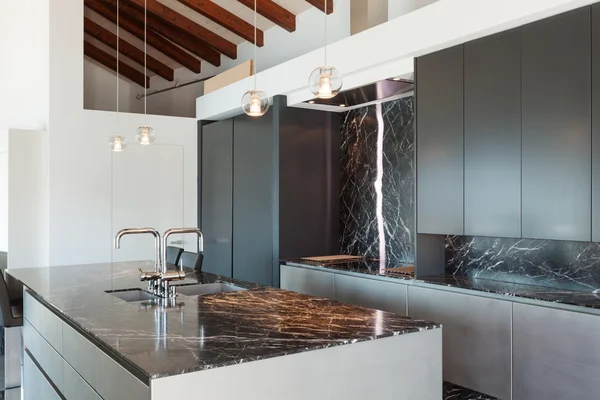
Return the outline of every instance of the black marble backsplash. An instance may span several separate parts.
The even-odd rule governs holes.
[[[447,236],[445,245],[446,259],[446,273],[455,275],[537,285],[563,289],[592,291],[600,288],[600,243],[567,241],[460,236]]]
[[[377,105],[373,105],[349,111],[345,115],[341,130],[341,197],[340,205],[341,227],[341,253],[377,258],[381,258],[381,236],[385,244],[385,259],[389,262],[414,263],[415,224],[414,217],[415,166],[414,151],[414,100],[411,96]],[[376,182],[381,182],[381,212],[378,213],[378,195]]]

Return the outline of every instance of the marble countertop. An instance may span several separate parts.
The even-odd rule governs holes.
[[[408,264],[401,264],[388,262],[381,264],[379,260],[366,258],[351,261],[331,262],[325,263],[315,262],[304,259],[282,259],[280,263],[294,265],[305,265],[334,270],[352,272],[405,280],[412,280],[414,276],[403,273],[399,273],[391,271],[390,268],[408,266]]]
[[[438,328],[439,324],[398,316],[392,313],[348,305],[325,299],[233,280],[190,270],[180,285],[219,282],[228,282],[250,290],[201,296],[186,296],[179,294],[174,304],[166,307],[155,301],[125,302],[104,291],[143,287],[147,285],[139,280],[138,267],[149,271],[153,265],[148,262],[130,262],[13,270],[7,272],[20,281],[72,325],[110,352],[113,358],[129,368],[133,365],[136,375],[152,379],[235,364]]]
[[[334,271],[341,271],[398,279],[404,284],[421,285],[419,284],[436,285],[478,291],[506,296],[549,302],[595,309],[600,309],[600,295],[590,291],[581,291],[560,289],[548,287],[495,280],[454,275],[444,275],[414,278],[406,275],[386,272],[381,272],[376,260],[365,260],[358,262],[344,262],[337,264],[321,264],[299,259],[290,259],[280,261],[285,264],[327,269]]]

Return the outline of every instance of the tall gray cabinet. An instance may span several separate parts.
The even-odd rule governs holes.
[[[336,113],[285,107],[285,97],[278,96],[267,114],[257,119],[243,115],[217,122],[199,121],[199,226],[205,235],[205,248],[204,271],[266,285],[279,286],[279,259],[311,255],[333,254],[339,250],[339,150],[340,115]]]

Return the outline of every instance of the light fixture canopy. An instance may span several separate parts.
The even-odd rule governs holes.
[[[155,130],[151,127],[146,125],[139,126],[136,132],[136,141],[141,145],[148,145],[152,144],[155,140],[156,136],[155,134]]]
[[[341,75],[337,69],[331,66],[322,66],[314,69],[309,78],[309,88],[314,95],[321,99],[330,99],[336,96],[340,91],[343,84],[343,80]]]
[[[125,139],[125,138],[118,134],[111,136],[109,144],[110,147],[113,152],[121,152],[127,147],[127,143]]]

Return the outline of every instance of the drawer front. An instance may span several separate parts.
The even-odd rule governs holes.
[[[29,351],[33,357],[59,390],[61,390],[62,382],[62,358],[46,340],[35,329],[28,321],[24,321],[23,332],[24,347],[29,350]]]
[[[113,360],[100,350],[96,348],[96,361],[97,371],[95,388],[104,400],[120,400],[124,399],[131,400],[150,400],[150,388],[147,386]]]
[[[511,399],[511,389],[512,303],[505,301],[410,286],[408,290],[409,316],[442,323],[443,327],[443,362],[444,380],[463,386],[503,399]]]
[[[405,285],[398,283],[383,282],[370,279],[336,274],[334,279],[335,285],[335,299],[341,302],[395,313],[402,316],[406,316],[406,303],[407,289]]]
[[[31,324],[50,344],[57,352],[62,353],[62,331],[63,323],[60,318],[53,313],[45,306],[40,303],[32,296],[27,292],[25,292],[24,301],[24,312],[25,317]]]
[[[89,341],[67,324],[65,323],[63,327],[63,342],[62,346],[63,350],[62,355],[65,360],[84,378],[87,383],[96,388],[97,384],[96,380],[97,374],[96,370],[97,366],[95,361],[96,357],[96,347]]]
[[[67,400],[103,400],[86,382],[67,362],[63,360],[63,378],[62,393]]]
[[[334,299],[334,278],[332,273],[282,265],[280,266],[280,285],[282,289],[293,291],[300,293],[316,296]]]
[[[23,367],[24,371],[23,388],[23,392],[24,400],[61,400],[61,398],[32,360],[26,351],[24,354],[24,363]]]
[[[513,317],[514,330],[513,334],[514,400],[553,399],[588,399],[597,398],[600,391],[600,321],[598,316],[515,303]]]

